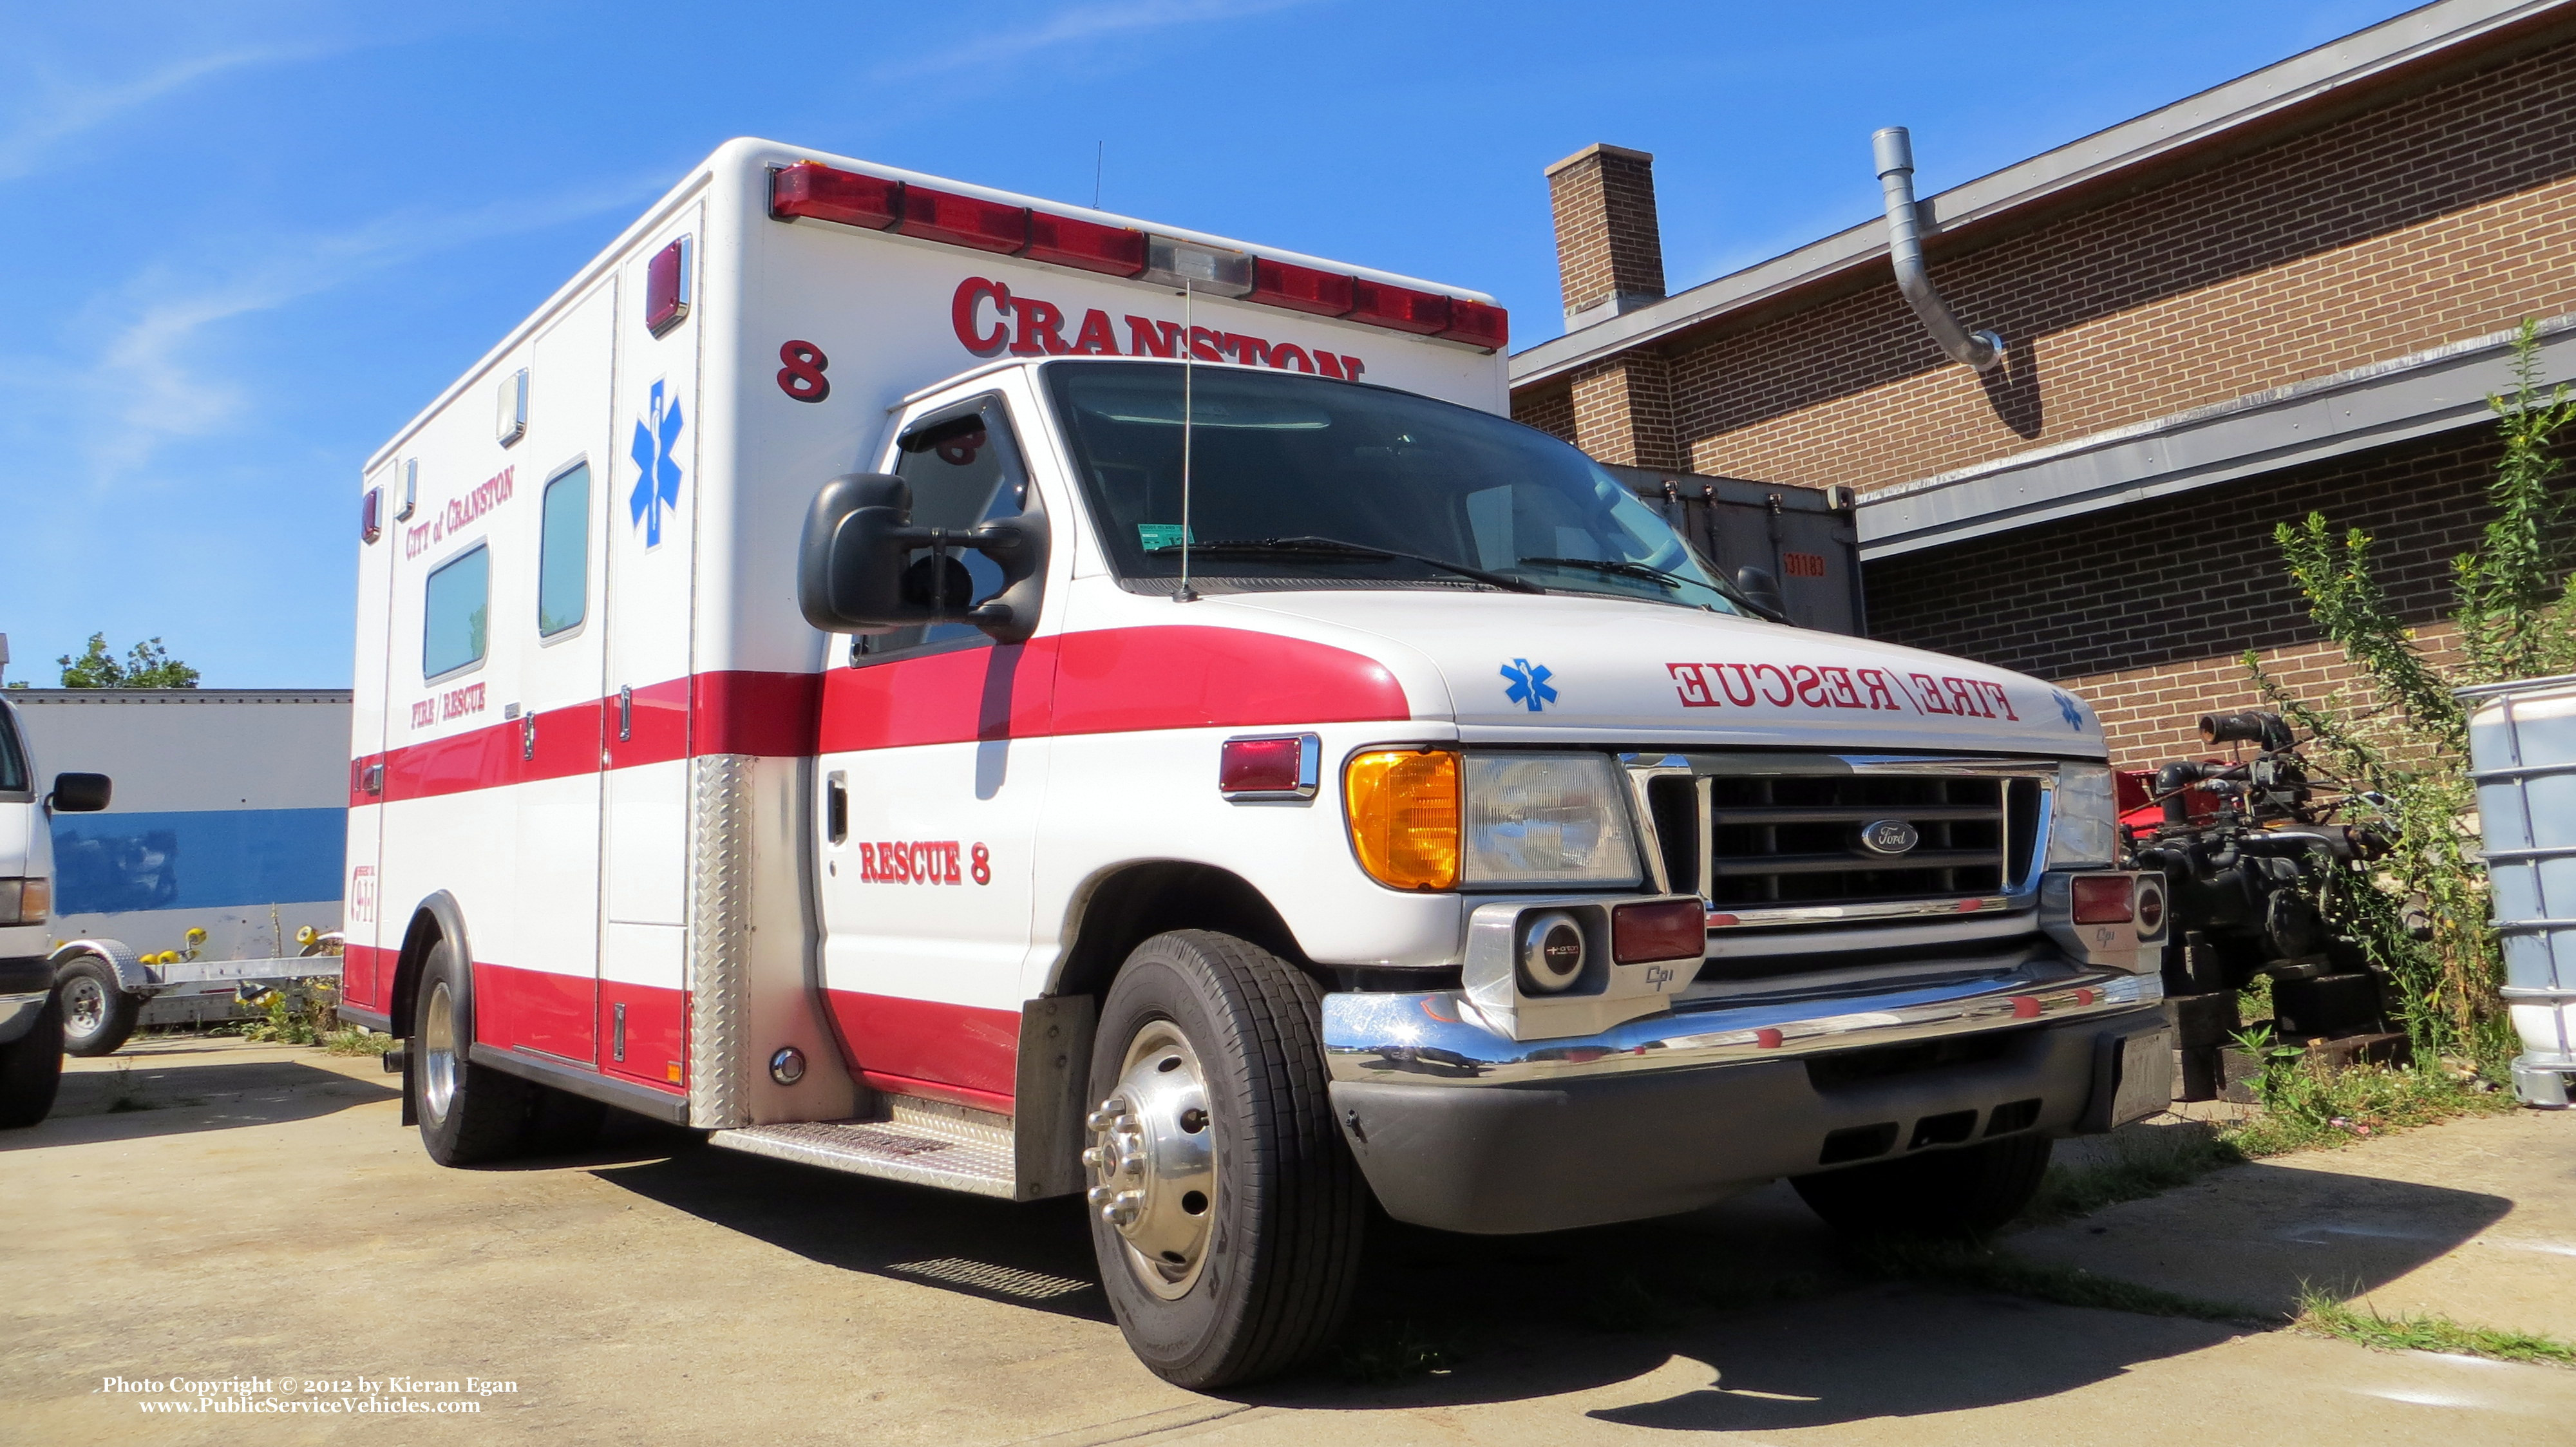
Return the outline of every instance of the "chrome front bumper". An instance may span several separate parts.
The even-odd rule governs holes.
[[[1672,1010],[1581,1037],[1516,1042],[1501,1024],[1487,1021],[1462,991],[1328,994],[1324,1002],[1324,1044],[1332,1081],[1455,1087],[1497,1086],[1749,1063],[1957,1036],[2030,1022],[2059,1023],[2138,1010],[2163,998],[2160,976],[2069,962],[2047,945],[2031,945],[1981,961],[1949,961],[1862,985],[1820,985],[1783,977],[1774,988],[1681,1000]]]

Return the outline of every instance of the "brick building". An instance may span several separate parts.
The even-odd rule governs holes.
[[[2496,452],[2485,394],[2507,387],[2507,340],[2522,318],[2543,319],[2548,378],[2576,376],[2576,0],[2444,0],[1920,202],[1931,277],[1961,323],[2005,338],[2005,361],[1983,374],[1944,355],[1898,292],[1880,219],[1680,293],[1665,295],[1649,154],[1598,145],[1549,168],[1569,332],[1513,358],[1513,412],[1614,464],[1857,490],[1872,634],[2031,672],[2081,692],[2099,706],[2119,760],[2139,765],[2189,750],[2197,713],[2254,701],[2238,659],[2247,648],[2310,687],[2339,676],[2282,570],[2271,527],[2314,510],[2374,533],[2394,597],[2436,643],[2453,600],[2448,559],[2476,540]],[[1870,150],[1854,136],[1852,168],[1865,175]]]

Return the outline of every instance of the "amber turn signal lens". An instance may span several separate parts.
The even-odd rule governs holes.
[[[1356,755],[1346,768],[1346,801],[1356,853],[1364,869],[1383,885],[1405,890],[1450,890],[1459,881],[1461,804],[1457,755],[1441,751],[1387,750]]]

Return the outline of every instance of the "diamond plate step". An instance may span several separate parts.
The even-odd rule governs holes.
[[[797,1123],[719,1130],[709,1137],[712,1144],[749,1153],[861,1175],[934,1186],[1005,1199],[1018,1199],[1012,1117],[943,1103],[895,1097],[890,1100],[887,1119]]]

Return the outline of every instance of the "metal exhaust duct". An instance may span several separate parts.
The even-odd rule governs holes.
[[[1966,331],[1931,284],[1922,253],[1919,212],[1912,185],[1913,161],[1908,130],[1903,127],[1886,127],[1875,132],[1872,139],[1878,174],[1884,191],[1891,259],[1900,290],[1946,355],[1983,373],[2002,363],[2006,342],[1993,331]]]

